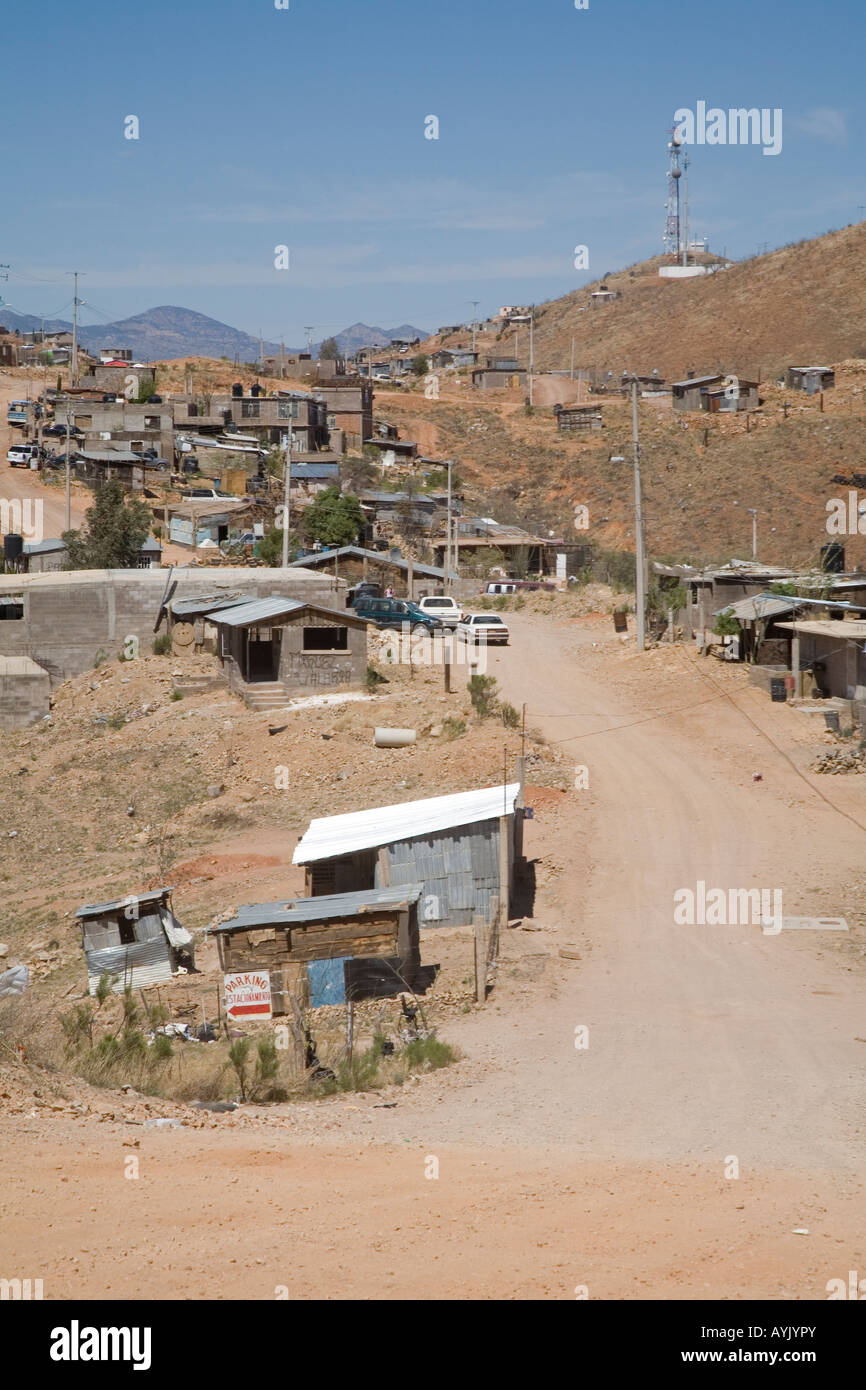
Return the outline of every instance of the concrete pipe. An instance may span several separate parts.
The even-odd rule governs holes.
[[[412,729],[406,729],[377,727],[374,731],[374,744],[378,747],[393,748],[411,745],[416,742],[416,731]]]

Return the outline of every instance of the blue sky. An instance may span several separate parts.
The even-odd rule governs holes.
[[[7,110],[0,132],[4,190],[0,259],[13,267],[0,295],[18,311],[51,314],[72,299],[67,270],[82,269],[83,321],[94,324],[161,304],[180,304],[271,339],[298,345],[308,323],[317,339],[358,319],[388,327],[408,321],[426,329],[471,318],[476,298],[483,315],[505,303],[542,301],[660,250],[666,192],[666,136],[676,108],[756,106],[783,110],[783,149],[775,158],[752,146],[695,146],[690,155],[691,230],[735,258],[860,220],[865,214],[863,61],[866,13],[863,0],[733,0],[714,6],[665,5],[659,0],[591,0],[584,12],[561,0],[295,0],[279,11],[272,0],[151,0],[145,5],[94,0],[87,6],[44,0],[40,5],[9,8],[3,22]],[[589,246],[589,271],[574,270],[573,247]],[[290,247],[290,270],[274,270],[274,247]],[[123,138],[127,115],[140,118],[140,139]],[[424,139],[426,116],[439,119],[439,140]]]

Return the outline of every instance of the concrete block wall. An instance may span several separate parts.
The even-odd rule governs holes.
[[[280,657],[280,679],[290,693],[302,693],[311,689],[328,689],[347,686],[359,687],[363,684],[367,666],[367,628],[348,625],[347,651],[304,651],[303,632],[306,626],[341,626],[338,622],[331,624],[317,617],[288,624],[283,629]]]
[[[50,679],[46,670],[9,674],[0,671],[0,729],[24,728],[35,723],[50,712]]]
[[[137,637],[143,654],[150,655],[154,625],[165,593],[167,569],[95,572],[70,572],[29,578],[9,576],[0,578],[0,591],[24,595],[24,618],[0,622],[0,655],[27,655],[49,672],[52,686],[92,668],[107,656],[117,656],[129,636]],[[233,568],[176,570],[172,580],[175,599],[237,592],[250,599],[277,594],[344,609],[346,582],[313,571]]]

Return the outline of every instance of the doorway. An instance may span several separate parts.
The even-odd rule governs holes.
[[[282,632],[277,628],[250,628],[247,633],[247,642],[246,679],[249,684],[277,681],[279,673],[281,640]]]

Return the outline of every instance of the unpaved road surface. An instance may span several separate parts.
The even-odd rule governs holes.
[[[832,913],[862,858],[865,831],[829,806],[763,735],[783,746],[799,716],[741,685],[734,695],[687,652],[665,654],[668,675],[610,645],[609,620],[581,625],[508,614],[514,642],[490,661],[508,699],[528,707],[528,723],[573,752],[590,785],[552,814],[527,822],[526,853],[537,862],[537,962],[546,986],[534,984],[531,955],[515,965],[504,942],[501,980],[486,1008],[456,1020],[451,1037],[464,1053],[459,1065],[399,1090],[216,1117],[205,1128],[159,1131],[106,1120],[76,1123],[42,1110],[4,1123],[0,1256],[22,1276],[44,1277],[46,1297],[392,1297],[571,1298],[584,1286],[591,1298],[824,1298],[827,1281],[865,1266],[862,953],[824,933],[674,924],[674,892],[703,880],[710,886],[782,888],[786,915]],[[828,795],[866,824],[858,779],[834,779]],[[576,945],[580,961],[559,958],[564,943]],[[426,934],[424,955],[435,960],[435,941]]]

